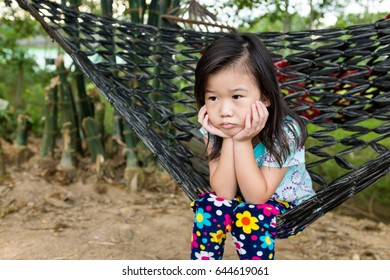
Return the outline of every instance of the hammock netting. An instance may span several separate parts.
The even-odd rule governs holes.
[[[307,167],[314,182],[317,195],[278,218],[279,234],[287,230],[294,230],[309,224],[387,174],[390,168],[390,113],[390,20],[380,20],[374,23],[338,28],[283,33],[269,32],[258,34],[273,55],[281,88],[287,102],[295,111],[308,120],[309,136],[306,147]],[[196,116],[198,110],[193,96],[194,68],[205,47],[224,33],[203,32],[171,28],[158,28],[82,12],[45,0],[17,0],[20,6],[40,22],[48,34],[68,53],[76,64],[127,122],[136,134],[177,182],[190,199],[196,199],[199,193],[210,190],[205,149]]]

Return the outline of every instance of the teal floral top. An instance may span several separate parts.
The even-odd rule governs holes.
[[[290,127],[286,124],[285,129],[289,138],[288,142],[291,152],[282,165],[282,167],[287,167],[287,171],[282,181],[271,198],[277,200],[285,201],[296,204],[296,205],[313,196],[315,193],[312,187],[312,181],[305,165],[305,148],[303,147],[296,149],[295,144],[295,139]],[[261,142],[254,147],[254,156],[259,167],[265,166],[272,167],[280,167],[278,163],[265,147],[263,143]],[[286,122],[290,123],[296,131],[299,131],[298,126],[293,123],[290,118],[287,118]],[[201,128],[201,132],[206,138],[208,135],[207,131],[203,128]],[[213,143],[213,134],[209,142]]]
[[[283,164],[282,167],[287,167],[287,171],[282,181],[276,190],[272,198],[276,200],[281,200],[298,204],[314,195],[315,193],[312,187],[312,181],[305,165],[305,148],[303,147],[297,149],[295,148],[293,135],[290,131],[287,135],[292,136],[289,138],[290,150],[292,151]],[[280,167],[276,160],[272,156],[261,142],[254,148],[254,156],[259,167],[265,166],[272,167]]]

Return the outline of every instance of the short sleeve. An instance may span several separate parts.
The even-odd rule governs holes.
[[[294,122],[290,121],[291,127],[286,125],[284,129],[287,134],[288,138],[288,142],[290,150],[290,153],[282,165],[282,167],[287,167],[297,165],[305,162],[305,148],[303,147],[296,148],[296,139],[292,130],[293,128],[299,136],[300,131],[299,126]],[[280,167],[276,160],[266,148],[264,155],[264,160],[262,165],[270,167]]]
[[[204,136],[202,137],[208,138],[208,133],[204,127],[202,127],[199,129],[200,133]]]
[[[209,133],[208,132],[204,127],[201,127],[199,130],[203,137],[207,139],[209,139],[209,140],[212,146],[214,143],[214,138],[215,136]]]
[[[282,165],[282,167],[287,167],[297,165],[305,162],[305,149],[304,147],[297,149],[296,150],[294,146],[294,149],[289,155]],[[278,163],[275,159],[269,152],[267,149],[264,155],[264,160],[262,166],[275,167],[280,167]]]

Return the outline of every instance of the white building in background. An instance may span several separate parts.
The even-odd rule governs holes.
[[[32,38],[18,40],[17,42],[19,46],[20,46],[26,50],[28,54],[35,58],[38,65],[41,69],[54,70],[55,68],[54,64],[54,60],[60,55],[64,57],[65,67],[69,67],[72,62],[71,58],[61,49],[57,43],[52,40],[49,36],[38,35]]]

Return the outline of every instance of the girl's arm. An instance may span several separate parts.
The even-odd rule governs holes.
[[[221,153],[219,157],[209,162],[210,178],[210,182],[211,188],[215,191],[217,196],[222,198],[231,200],[235,198],[238,189],[235,168],[234,163],[233,144],[233,140],[226,137],[223,141],[222,146]]]
[[[223,138],[222,147],[220,156],[214,159],[209,161],[209,165],[210,183],[212,190],[220,197],[231,200],[235,197],[237,190],[237,180],[235,174],[233,156],[233,143],[232,139],[228,137],[218,129],[213,126],[209,121],[206,106],[203,106],[200,110],[198,114],[198,120],[207,131],[212,134]],[[208,154],[210,155],[213,147],[208,147]],[[204,140],[207,142],[207,139]]]
[[[266,107],[263,103],[258,101],[251,107],[252,117],[248,114],[246,118],[245,128],[239,133],[232,138],[234,142],[233,147],[235,156],[234,159],[234,169],[235,167],[237,181],[242,194],[246,202],[256,204],[261,204],[266,202],[275,192],[282,180],[288,168],[264,168],[259,169],[253,151],[252,138],[260,132],[264,127],[268,118],[268,111]]]
[[[234,153],[241,156],[234,158],[234,165],[238,184],[245,201],[252,204],[262,204],[269,200],[280,184],[287,170],[287,167],[282,168],[272,167],[265,167],[259,168],[254,156],[252,144],[249,140],[242,142],[234,142]]]

